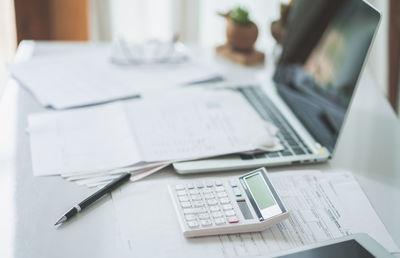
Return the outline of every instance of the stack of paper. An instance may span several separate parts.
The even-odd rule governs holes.
[[[42,105],[60,109],[68,108],[112,101],[113,100],[137,96],[148,91],[169,89],[174,87],[222,78],[221,74],[209,66],[199,62],[193,57],[183,62],[122,66],[111,62],[111,44],[88,44],[81,46],[74,51],[69,51],[35,58],[28,61],[15,63],[9,66],[10,73],[25,87],[29,89]]]
[[[103,186],[108,183],[112,180],[117,178],[124,173],[128,172],[132,174],[130,181],[137,181],[158,171],[170,165],[169,163],[162,163],[158,164],[152,164],[142,165],[127,167],[99,172],[85,173],[67,173],[60,175],[68,181],[74,182],[80,185],[85,185],[90,188],[94,187]]]
[[[198,90],[188,89],[174,92],[158,97],[117,102],[74,110],[42,113],[28,116],[28,130],[30,135],[32,159],[34,175],[49,175],[60,174],[69,179],[82,180],[88,185],[100,182],[106,182],[114,177],[119,172],[114,169],[131,170],[144,173],[175,161],[189,160],[257,150],[277,151],[283,149],[275,135],[277,128],[263,121],[242,95],[232,90]]]

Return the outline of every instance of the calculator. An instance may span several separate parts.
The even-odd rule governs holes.
[[[289,213],[281,200],[269,179],[265,168],[260,168],[239,177],[217,178],[212,178],[168,185],[169,190],[183,234],[187,237],[193,237],[213,235],[262,231],[288,217]]]

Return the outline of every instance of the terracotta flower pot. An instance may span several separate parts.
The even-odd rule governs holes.
[[[247,25],[240,25],[236,23],[229,17],[225,16],[227,23],[226,31],[227,39],[227,43],[234,49],[240,51],[251,51],[256,40],[258,36],[258,29],[256,25],[252,22]]]

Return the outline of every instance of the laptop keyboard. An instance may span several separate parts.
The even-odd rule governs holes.
[[[276,107],[271,101],[259,87],[243,87],[238,89],[238,91],[243,94],[243,95],[264,120],[270,122],[279,128],[279,132],[277,136],[280,140],[282,145],[284,146],[284,150],[277,152],[255,154],[253,155],[246,155],[244,154],[240,155],[241,159],[246,160],[264,158],[270,158],[311,154],[311,150],[307,147],[295,131]]]

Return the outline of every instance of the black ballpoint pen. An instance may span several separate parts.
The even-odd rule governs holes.
[[[55,226],[56,226],[63,223],[95,202],[104,196],[120,186],[124,183],[128,181],[131,175],[130,173],[126,173],[115,179],[108,184],[103,187],[87,198],[72,208],[61,217],[55,224]]]

